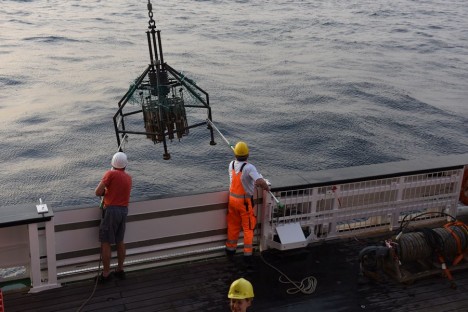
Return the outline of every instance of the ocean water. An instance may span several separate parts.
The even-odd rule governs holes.
[[[268,0],[170,0],[160,1],[152,0],[156,27],[161,30],[165,61],[194,80],[209,93],[214,122],[231,144],[243,139],[250,145],[251,160],[265,177],[310,171],[468,152],[468,7],[465,0]],[[40,198],[56,210],[99,204],[94,189],[117,149],[112,117],[117,109],[117,103],[133,81],[145,68],[149,61],[146,37],[148,22],[147,1],[37,0],[2,0],[0,8],[0,126],[1,139],[0,168],[1,205],[37,204]],[[134,179],[133,200],[162,195],[226,189],[228,183],[227,164],[232,158],[230,147],[216,134],[217,146],[209,146],[209,131],[200,126],[181,140],[169,143],[170,160],[162,160],[163,148],[141,136],[131,134],[124,148],[130,162],[128,169]]]

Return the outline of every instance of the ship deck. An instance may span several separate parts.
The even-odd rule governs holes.
[[[451,288],[447,279],[440,274],[420,279],[409,285],[402,284],[389,278],[382,282],[372,281],[359,275],[358,251],[367,246],[380,244],[382,237],[364,239],[352,238],[344,240],[328,242],[295,251],[266,251],[256,257],[256,271],[246,271],[241,264],[242,256],[236,256],[233,263],[224,258],[216,258],[138,271],[128,272],[125,280],[114,280],[104,285],[98,285],[93,293],[95,282],[91,280],[68,283],[59,288],[31,294],[24,290],[11,291],[4,293],[5,312],[22,311],[80,311],[109,311],[229,311],[227,294],[230,283],[241,276],[250,280],[254,286],[255,298],[250,311],[425,311],[466,311],[468,304],[468,270],[461,270],[453,272],[456,289]],[[287,290],[293,285],[280,283],[278,270],[284,273],[292,280],[299,281],[310,276],[316,277],[317,282],[315,291],[310,294],[298,293],[288,295]]]

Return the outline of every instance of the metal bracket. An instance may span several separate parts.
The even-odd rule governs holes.
[[[38,205],[36,205],[37,211],[39,214],[43,214],[48,212],[48,208],[47,205],[42,203],[42,199],[40,198],[39,200],[40,204]]]

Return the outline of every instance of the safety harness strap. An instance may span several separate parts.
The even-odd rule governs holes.
[[[250,197],[249,195],[244,193],[245,194],[236,194],[238,193],[229,192],[229,195],[235,198],[245,199],[246,198]],[[239,171],[240,174],[242,174],[243,169],[247,163],[243,163]],[[232,167],[233,173],[235,173],[234,164],[234,160],[232,163]]]

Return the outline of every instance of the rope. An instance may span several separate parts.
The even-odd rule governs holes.
[[[260,257],[264,263],[272,268],[280,274],[278,281],[283,284],[293,284],[294,287],[292,287],[286,290],[286,293],[291,295],[296,294],[300,292],[304,294],[311,294],[315,292],[317,285],[317,279],[313,276],[309,276],[304,278],[299,282],[291,280],[289,277],[276,267],[271,264],[264,259],[262,253],[260,253]],[[259,204],[257,200],[256,207],[256,216],[258,216]],[[258,231],[257,239],[260,246],[260,231]],[[256,191],[257,193],[257,198],[259,198],[259,192],[258,187]]]
[[[128,142],[128,134],[125,134],[121,141],[121,144],[119,146],[117,151],[123,151],[122,147]]]
[[[280,273],[280,277],[278,279],[279,282],[285,284],[291,284],[294,286],[286,290],[287,294],[296,294],[300,292],[304,294],[311,294],[315,292],[317,285],[317,279],[313,276],[309,276],[304,278],[299,282],[291,280],[287,275],[264,259],[262,254],[259,254],[263,262],[275,270]]]
[[[234,146],[230,144],[230,143],[224,136],[220,131],[214,124],[211,120],[207,119],[207,124],[208,122],[210,126],[214,128],[225,142],[229,145],[232,150],[234,149]]]
[[[92,293],[91,294],[83,303],[77,310],[77,312],[80,312],[83,308],[93,297],[97,288],[97,284],[98,285],[101,268],[102,258],[102,253],[100,248],[100,257],[98,266],[97,275],[95,281],[95,282]],[[102,197],[101,200],[99,208],[101,209],[101,221],[102,223],[103,216],[103,212],[102,214],[104,203],[104,197]]]
[[[234,146],[227,140],[221,132],[214,124],[211,120],[207,119],[206,118],[206,122],[217,131],[222,138],[229,146],[232,150],[234,150]],[[284,209],[285,207],[285,205],[280,202],[273,193],[269,190],[268,192],[272,198],[273,198],[276,203],[278,208],[280,209]]]
[[[80,312],[87,303],[91,300],[94,295],[97,288],[98,282],[99,282],[100,268],[102,260],[102,256],[100,256],[100,257],[97,274],[96,279],[93,290],[91,294],[83,303],[77,310],[77,312]]]

